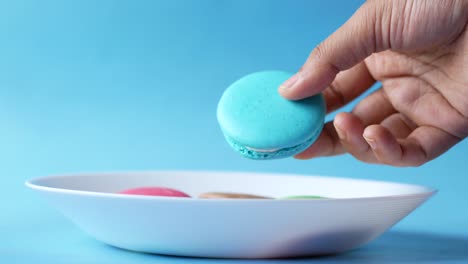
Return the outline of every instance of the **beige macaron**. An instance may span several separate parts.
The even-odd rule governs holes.
[[[199,195],[198,198],[205,199],[273,199],[270,197],[241,193],[221,192],[220,192],[207,192]]]

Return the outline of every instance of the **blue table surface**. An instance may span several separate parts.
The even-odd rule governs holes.
[[[311,49],[330,34],[358,8],[362,1],[128,1],[17,0],[0,2],[0,166],[2,189],[0,193],[0,263],[222,263],[226,262],[263,263],[468,263],[468,172],[468,141],[463,141],[438,159],[418,168],[398,168],[360,163],[348,155],[304,161],[289,159],[270,161],[253,161],[242,158],[228,147],[219,130],[215,115],[216,105],[223,91],[231,82],[248,73],[266,69],[295,70],[303,63]],[[197,259],[142,254],[114,248],[97,241],[82,232],[69,221],[22,184],[26,179],[44,175],[88,171],[155,170],[161,169],[227,170],[313,174],[404,182],[431,186],[441,190],[438,194],[378,239],[349,253],[329,257],[275,260],[229,260]],[[354,103],[340,111],[349,111]]]

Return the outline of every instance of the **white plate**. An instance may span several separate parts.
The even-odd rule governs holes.
[[[97,239],[114,246],[136,251],[185,256],[232,258],[264,258],[291,257],[338,253],[355,248],[374,239],[411,212],[435,193],[434,189],[420,186],[373,181],[327,177],[227,172],[155,171],[156,172],[101,173],[44,177],[28,181],[27,186],[39,192],[65,215],[85,231]],[[195,197],[201,193],[211,191],[239,192],[278,197],[290,195],[318,195],[333,198],[320,200],[257,200],[251,199],[215,200],[122,195],[115,193],[121,190],[140,186],[163,186],[178,189]]]

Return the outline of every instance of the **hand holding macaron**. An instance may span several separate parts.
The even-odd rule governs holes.
[[[361,161],[399,166],[419,166],[437,157],[468,136],[468,0],[436,1],[399,0],[393,1],[378,0],[365,2],[346,23],[316,48],[312,52],[301,70],[281,85],[279,91],[283,97],[293,100],[301,100],[323,92],[328,112],[338,109],[357,97],[377,82],[381,82],[382,87],[360,101],[351,113],[339,113],[333,122],[327,123],[316,142],[310,147],[295,157],[301,159],[309,159],[314,157],[336,155],[348,152]]]

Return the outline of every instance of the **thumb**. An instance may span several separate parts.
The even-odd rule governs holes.
[[[280,94],[289,99],[296,100],[305,98],[319,93],[329,86],[335,78],[338,72],[348,69],[357,64],[373,53],[386,49],[386,46],[381,39],[383,29],[389,28],[384,24],[386,20],[388,25],[390,20],[380,16],[385,8],[385,1],[369,1],[362,5],[348,21],[312,51],[309,57],[298,73],[294,75],[280,86],[279,90]]]

